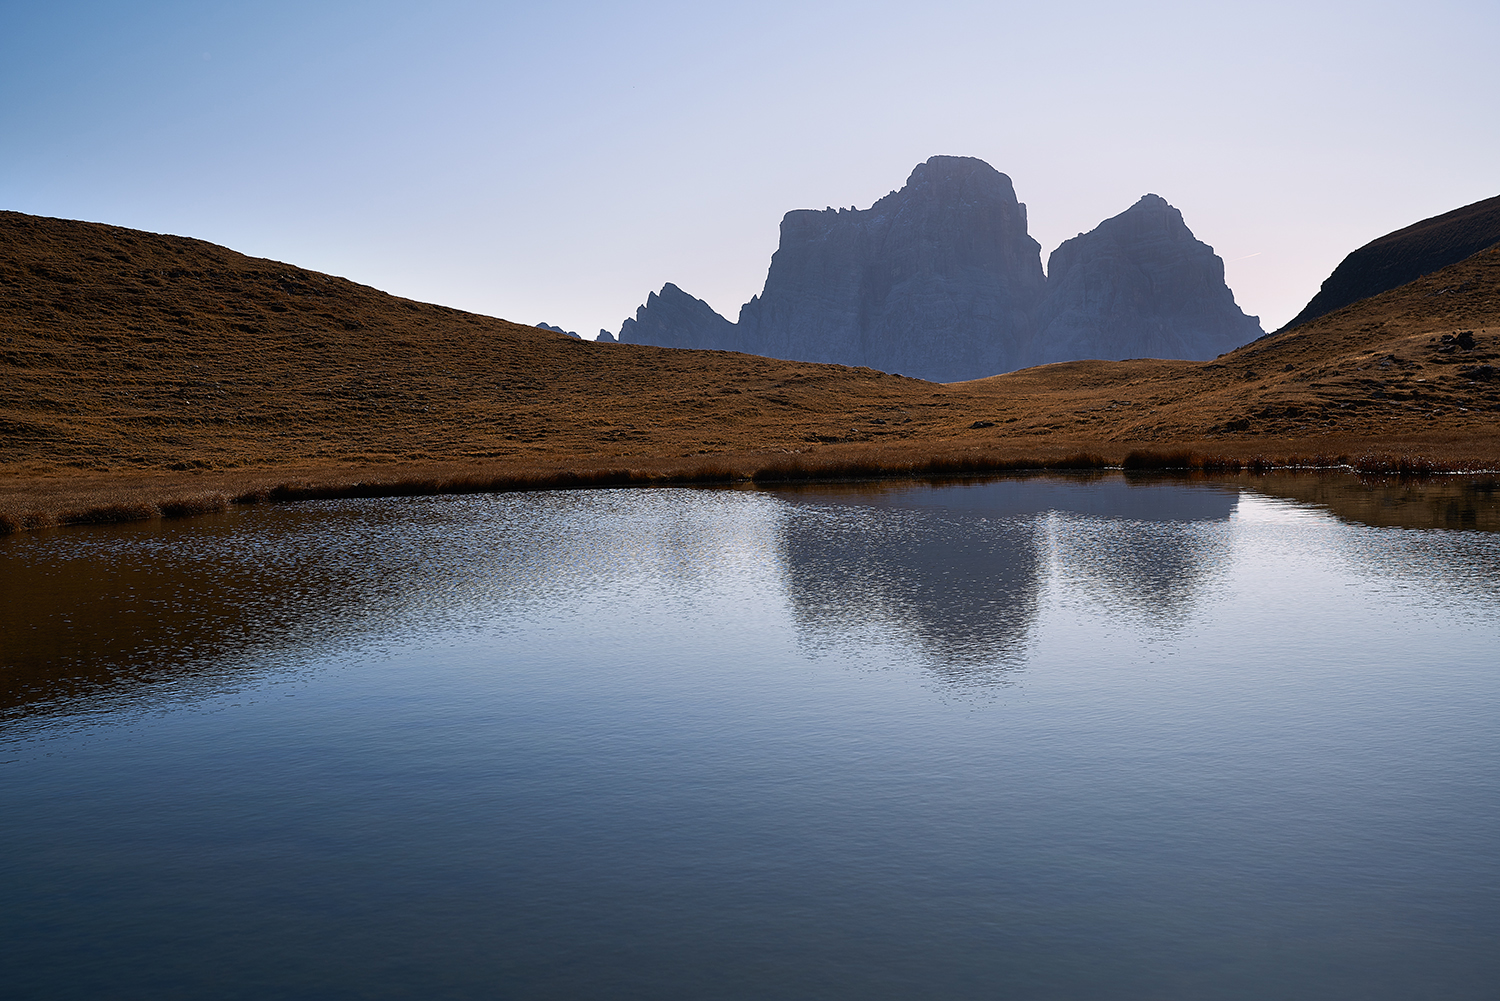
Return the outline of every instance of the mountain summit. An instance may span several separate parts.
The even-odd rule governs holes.
[[[772,259],[763,293],[742,307],[740,319],[741,350],[778,357],[861,365],[947,382],[1016,367],[1015,348],[1022,343],[1045,286],[1037,242],[1027,234],[1026,207],[1018,202],[1010,178],[976,158],[939,156],[915,168],[904,187],[863,210],[792,211],[782,219],[780,247]]]
[[[1138,357],[1208,358],[1262,335],[1258,322],[1240,312],[1223,280],[1223,262],[1189,232],[1177,210],[1152,194],[1126,212],[1064,244],[1052,257],[1053,277],[1042,273],[1039,244],[1027,233],[1026,207],[1017,198],[1010,178],[976,157],[936,156],[915,168],[904,186],[865,209],[798,210],[787,213],[763,291],[742,307],[736,324],[670,283],[621,325],[620,341],[664,346],[725,349],[803,361],[833,362],[900,372],[936,381],[961,381],[1061,359]]]
[[[1258,318],[1243,314],[1225,283],[1223,260],[1189,231],[1179,211],[1158,195],[1148,193],[1127,211],[1109,219],[1091,231],[1064,242],[1049,257],[1047,296],[1039,312],[1031,364],[1092,358],[1121,359],[1134,357],[1208,359],[1262,336]]]

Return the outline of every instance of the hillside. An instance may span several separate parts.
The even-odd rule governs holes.
[[[1205,362],[1132,361],[1063,363],[954,386],[1006,400],[1007,414],[1048,416],[1054,433],[1090,433],[1105,441],[1192,442],[1196,448],[1219,443],[1237,454],[1258,439],[1270,450],[1304,449],[1313,442],[1340,443],[1337,449],[1418,447],[1488,458],[1500,453],[1500,371],[1500,248],[1494,248],[1411,283]]]
[[[1398,287],[1500,243],[1500,195],[1413,224],[1379,238],[1350,253],[1324,282],[1316,296],[1282,330],[1289,329],[1358,301]]]
[[[1500,462],[1500,250],[1485,252],[1417,282],[1207,362],[1073,362],[949,386],[843,366],[785,362],[742,354],[603,344],[391,296],[355,283],[196,241],[93,224],[0,213],[0,513],[58,510],[98,497],[153,497],[193,489],[238,491],[289,482],[334,484],[415,476],[508,475],[517,470],[647,469],[677,475],[711,467],[744,475],[777,463],[898,465],[938,454],[976,457],[975,462],[1055,460],[1084,451],[1117,462],[1134,448],[1185,449],[1230,456],[1418,454],[1445,461]]]

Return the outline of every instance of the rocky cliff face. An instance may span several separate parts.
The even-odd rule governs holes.
[[[1223,262],[1208,245],[1196,240],[1177,209],[1155,194],[1147,194],[1127,211],[1060,245],[1049,258],[1046,298],[1038,312],[1035,338],[1030,351],[1030,364],[1082,359],[1170,358],[1209,359],[1263,336],[1258,320],[1241,312],[1225,282]]]
[[[731,324],[704,303],[669,285],[622,325],[620,341],[665,346],[727,348],[780,358],[862,365],[945,382],[1003,371],[1023,362],[1015,351],[1023,346],[1044,287],[1039,245],[1027,235],[1025,207],[1017,201],[1010,179],[979,159],[939,156],[916,167],[905,186],[866,209],[799,210],[787,213],[763,291],[741,309],[738,324]]]
[[[868,366],[939,381],[952,381],[1013,368],[1044,288],[1039,244],[1027,234],[1025,207],[1017,201],[1010,179],[979,159],[943,156],[917,166],[902,189],[876,202],[869,210],[792,211],[783,219],[780,246],[772,261],[763,293],[742,308],[739,322],[745,350],[770,356]]]
[[[938,156],[916,167],[904,187],[865,209],[800,210],[787,213],[763,291],[743,307],[735,324],[670,283],[621,326],[620,341],[664,346],[729,349],[787,359],[861,365],[938,381],[974,379],[1049,361],[1083,358],[1166,357],[1207,358],[1262,335],[1258,323],[1238,310],[1223,280],[1223,265],[1208,246],[1194,239],[1176,210],[1155,195],[1054,252],[1050,280],[1042,273],[1039,244],[1027,234],[1026,207],[1018,202],[1010,179],[977,158]]]
[[[648,294],[647,302],[637,310],[636,318],[623,321],[618,340],[622,343],[648,344],[667,347],[710,349],[748,350],[739,346],[735,325],[717,313],[705,302],[690,295],[668,282],[659,293]]]

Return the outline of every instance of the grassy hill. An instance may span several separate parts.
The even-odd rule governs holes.
[[[1120,462],[1133,451],[1192,452],[1202,459],[1281,461],[1310,457],[1388,462],[1404,456],[1444,463],[1500,463],[1500,250],[1487,251],[1424,278],[1207,362],[1072,362],[946,386],[857,368],[781,361],[739,354],[583,342],[549,331],[395,297],[353,282],[192,240],[96,224],[0,213],[0,526],[129,516],[132,511],[189,510],[227,498],[654,479]]]

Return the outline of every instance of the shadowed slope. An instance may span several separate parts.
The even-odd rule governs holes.
[[[1416,223],[1382,237],[1350,253],[1323,284],[1318,294],[1281,330],[1287,330],[1368,297],[1393,289],[1464,259],[1500,242],[1500,195]]]

